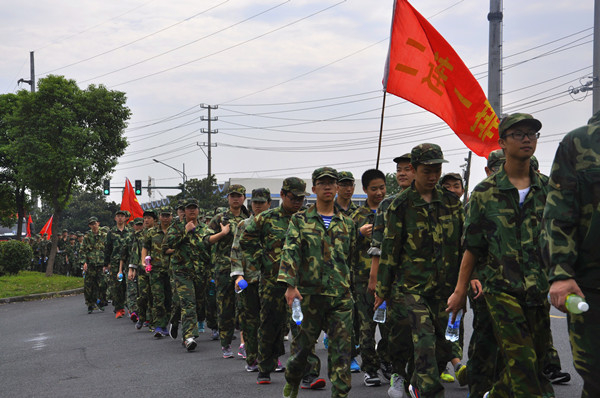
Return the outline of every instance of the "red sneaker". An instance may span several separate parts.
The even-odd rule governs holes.
[[[116,312],[115,318],[117,319],[122,318],[125,314],[125,313],[124,309],[121,309]]]

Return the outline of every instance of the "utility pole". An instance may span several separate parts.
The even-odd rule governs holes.
[[[216,142],[213,146],[211,139],[212,134],[218,133],[218,130],[211,130],[211,121],[217,121],[218,117],[211,118],[211,109],[218,109],[218,105],[210,105],[202,104],[199,106],[203,109],[208,109],[208,117],[201,116],[201,121],[208,121],[208,129],[201,129],[201,133],[208,133],[208,143],[197,144],[202,147],[205,146],[207,147],[208,169],[208,179],[212,176],[211,164],[212,158],[211,148],[217,146]]]
[[[488,15],[489,27],[489,46],[488,69],[488,99],[497,116],[501,118],[502,110],[502,99],[501,95],[502,87],[502,22],[503,18],[502,7],[502,0],[490,0],[490,11]]]
[[[594,35],[593,62],[592,84],[593,90],[593,115],[600,110],[600,0],[595,0],[594,7],[594,27],[593,31]]]
[[[35,76],[34,57],[34,53],[32,50],[30,53],[30,80],[26,80],[22,78],[18,80],[17,84],[18,83],[26,83],[30,84],[30,89],[33,94],[35,91]]]

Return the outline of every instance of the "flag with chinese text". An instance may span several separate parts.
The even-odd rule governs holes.
[[[127,223],[135,218],[143,216],[143,210],[141,206],[138,201],[131,183],[127,177],[125,187],[123,192],[122,201],[120,207],[121,211],[122,210],[130,211],[131,215]]]
[[[466,146],[479,156],[487,157],[492,150],[498,149],[498,132],[499,120],[476,79],[453,49],[428,21],[405,0],[396,0],[395,4],[384,87],[387,92],[403,98],[435,114],[445,121]]]
[[[45,239],[49,240],[52,235],[52,230],[53,216],[50,217],[50,218],[43,227],[40,232],[40,235],[42,235],[42,239],[44,234],[47,234],[47,238]]]

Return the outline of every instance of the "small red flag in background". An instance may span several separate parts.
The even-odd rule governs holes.
[[[30,214],[29,213],[27,224],[27,232],[26,236],[29,237],[31,237],[31,231],[32,219]]]
[[[497,142],[499,120],[477,81],[463,62],[453,49],[428,21],[405,0],[396,0],[395,4],[388,60],[384,82],[386,91],[403,98],[435,114],[444,120],[469,149],[480,156],[487,157],[490,151],[500,148]]]
[[[52,228],[53,216],[50,217],[50,218],[43,227],[40,232],[40,235],[47,234],[47,240],[50,240],[50,238],[52,235]]]
[[[120,209],[130,211],[131,215],[127,223],[135,218],[143,216],[143,210],[140,205],[138,201],[131,183],[127,177],[125,187],[122,198]]]

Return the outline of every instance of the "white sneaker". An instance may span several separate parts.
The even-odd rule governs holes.
[[[399,375],[395,373],[391,376],[390,385],[390,386],[388,390],[388,396],[391,398],[403,398],[404,396],[404,382],[403,378]]]

